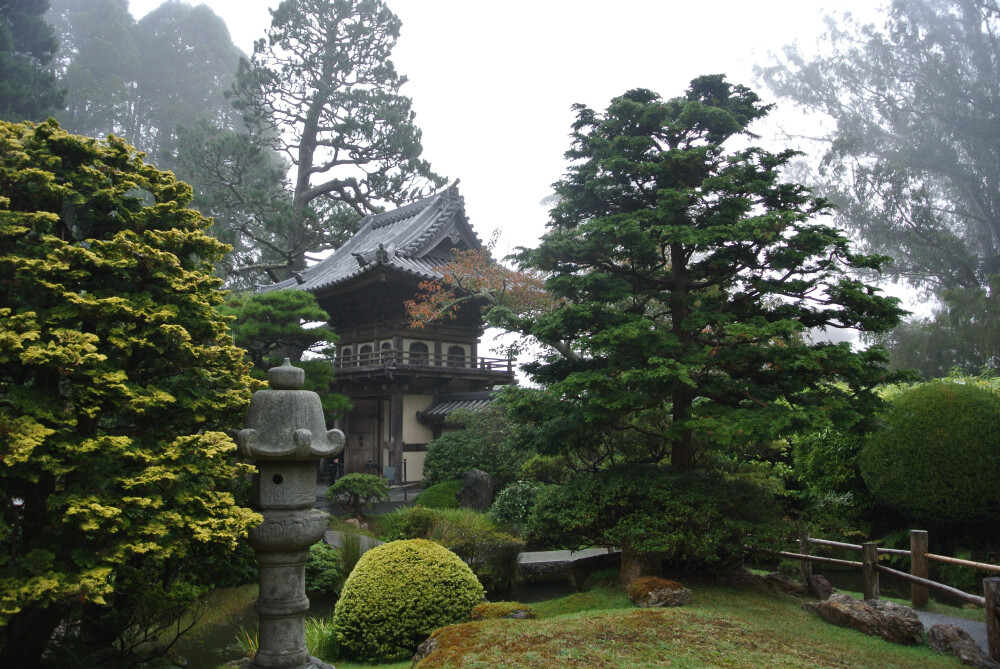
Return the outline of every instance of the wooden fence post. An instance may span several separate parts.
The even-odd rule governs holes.
[[[878,573],[875,567],[877,563],[877,545],[873,542],[867,542],[862,544],[862,565],[863,587],[863,596],[865,600],[879,600],[879,592]]]
[[[928,532],[921,530],[910,530],[911,575],[929,580],[928,561],[926,557],[929,545]],[[911,604],[913,608],[923,609],[928,605],[929,591],[927,587],[911,583]]]
[[[800,573],[803,583],[809,586],[809,580],[813,574],[811,560],[802,560],[800,563]],[[810,555],[810,546],[808,542],[809,534],[808,529],[805,529],[800,532],[800,553],[804,555]]]
[[[996,661],[1000,661],[1000,577],[984,578],[984,588],[988,651],[990,658]]]

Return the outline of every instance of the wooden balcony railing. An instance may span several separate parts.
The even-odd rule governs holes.
[[[410,368],[451,368],[457,371],[462,369],[477,370],[494,373],[513,374],[513,362],[508,359],[447,354],[437,354],[428,352],[408,351],[384,349],[379,351],[348,356],[342,355],[335,359],[334,368],[341,371]]]

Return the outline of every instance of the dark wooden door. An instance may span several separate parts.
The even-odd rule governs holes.
[[[353,408],[348,416],[345,452],[345,464],[347,473],[363,473],[378,474],[382,471],[380,459],[381,453],[379,435],[379,408],[380,404],[379,400],[355,399]]]

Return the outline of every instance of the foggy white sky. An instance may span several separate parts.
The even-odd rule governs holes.
[[[794,41],[808,51],[824,30],[823,15],[848,11],[866,22],[879,21],[878,2],[850,0],[819,2],[808,0],[705,0],[696,3],[671,0],[510,0],[500,3],[465,0],[387,0],[402,21],[402,33],[392,58],[398,71],[410,78],[402,92],[411,98],[423,136],[424,154],[437,173],[459,179],[470,220],[484,242],[497,227],[503,231],[495,256],[502,257],[518,246],[535,246],[548,218],[540,202],[563,173],[574,102],[603,111],[612,97],[636,87],[648,88],[667,98],[681,94],[692,77],[724,72],[732,82],[752,86],[766,99],[767,92],[753,84],[752,65],[766,62],[768,53]],[[235,44],[249,54],[254,40],[263,37],[271,19],[267,8],[277,6],[279,0],[204,0],[227,24]],[[767,141],[777,134],[778,126],[801,128],[810,122],[788,104],[772,115],[773,123],[754,128],[769,148],[785,148]],[[161,4],[161,0],[131,0],[130,9],[137,19]]]
[[[424,155],[439,174],[460,179],[469,218],[484,241],[496,227],[503,230],[498,256],[519,245],[532,246],[543,231],[547,212],[539,203],[564,171],[573,102],[603,110],[612,97],[635,87],[646,87],[668,98],[680,94],[695,75],[726,72],[732,82],[751,85],[752,64],[764,61],[767,53],[795,40],[807,48],[823,30],[824,4],[807,0],[706,0],[697,3],[666,0],[509,0],[499,3],[464,0],[389,0],[389,6],[403,21],[402,35],[392,57],[399,72],[410,77],[402,92],[411,97],[423,135]],[[263,36],[270,21],[268,10],[279,0],[204,0],[227,23],[235,44],[249,54],[253,40]],[[839,0],[826,6],[869,20],[877,18],[871,2]],[[161,0],[130,0],[131,11],[137,19],[161,4]]]

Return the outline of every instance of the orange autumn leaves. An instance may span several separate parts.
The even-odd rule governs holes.
[[[473,304],[487,313],[497,307],[518,317],[551,309],[556,302],[544,287],[544,277],[540,272],[512,270],[492,259],[488,247],[477,250],[452,250],[453,260],[435,269],[443,275],[441,279],[424,281],[419,286],[420,291],[414,299],[404,302],[411,326],[420,328],[437,321],[454,319],[459,309],[465,304]]]

